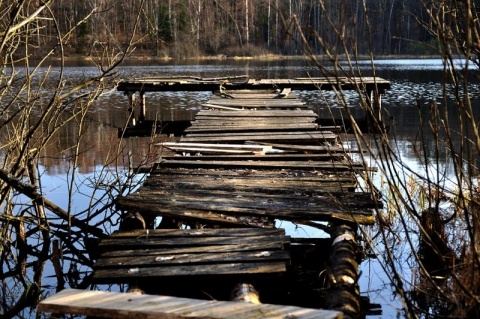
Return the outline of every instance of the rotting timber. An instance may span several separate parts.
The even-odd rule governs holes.
[[[215,93],[196,115],[190,126],[186,127],[177,142],[162,142],[165,152],[160,161],[152,167],[146,180],[136,192],[116,199],[116,207],[125,213],[120,229],[99,243],[99,255],[94,268],[94,280],[98,283],[127,283],[150,294],[187,298],[217,300],[253,300],[235,295],[245,287],[253,287],[263,305],[273,304],[285,306],[286,313],[269,316],[261,309],[262,316],[247,318],[303,318],[301,314],[287,310],[291,306],[338,311],[321,313],[323,318],[356,318],[368,311],[366,304],[361,305],[358,283],[358,267],[362,254],[357,226],[374,224],[373,210],[382,206],[375,192],[356,192],[358,173],[370,169],[350,159],[350,151],[343,147],[334,127],[321,127],[316,122],[316,114],[292,94],[291,90],[346,89],[365,88],[373,109],[380,109],[380,97],[389,87],[389,82],[378,78],[335,79],[326,78],[304,79],[249,80],[242,77],[218,79],[180,78],[152,78],[121,82],[117,88],[129,96],[130,128],[145,122],[145,93],[151,91],[188,90],[210,90]],[[330,238],[290,238],[282,227],[287,222],[297,225],[307,225],[323,229]],[[218,314],[219,304],[203,306],[202,318],[243,318],[247,315],[233,303]],[[158,310],[171,318],[184,318],[178,307],[173,310]],[[55,309],[44,303],[42,310]],[[319,313],[311,313],[308,318],[320,317]],[[199,307],[194,301],[188,307]],[[161,216],[159,226],[154,223]]]

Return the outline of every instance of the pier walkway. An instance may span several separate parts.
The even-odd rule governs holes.
[[[335,126],[321,127],[316,122],[316,114],[293,95],[292,88],[306,88],[303,78],[301,85],[292,81],[289,88],[280,80],[260,84],[254,89],[244,83],[233,91],[226,81],[196,115],[194,120],[177,142],[163,142],[163,157],[151,170],[143,185],[134,193],[116,198],[116,207],[127,214],[121,229],[102,241],[99,246],[100,253],[94,268],[94,280],[98,283],[126,283],[140,287],[148,293],[200,299],[229,300],[231,290],[237,283],[251,283],[259,290],[262,302],[293,306],[339,310],[347,317],[356,317],[361,311],[357,282],[358,247],[356,243],[356,228],[359,224],[370,225],[374,223],[373,210],[382,206],[375,193],[356,191],[359,173],[369,169],[351,158],[352,150],[344,149]],[[312,226],[323,230],[331,237],[323,238],[292,238],[286,235],[283,223]],[[146,80],[121,83],[119,89],[127,92],[165,90],[166,83]],[[168,86],[175,89],[194,84],[171,82]],[[368,84],[383,83],[382,94],[388,81],[381,79]],[[161,217],[160,225],[155,225],[156,217]],[[138,121],[145,120],[141,112]]]

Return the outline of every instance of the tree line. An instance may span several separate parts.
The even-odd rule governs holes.
[[[418,0],[353,0],[349,1],[327,0],[129,0],[125,1],[111,0],[91,0],[85,1],[57,0],[50,2],[50,9],[57,20],[47,19],[39,21],[45,25],[37,29],[37,48],[49,47],[51,39],[56,39],[52,34],[56,30],[66,31],[83,21],[65,46],[70,52],[85,55],[92,55],[95,51],[106,47],[121,51],[133,40],[138,54],[157,56],[167,56],[186,57],[198,55],[256,55],[268,53],[293,55],[302,53],[301,48],[294,44],[302,41],[298,28],[302,29],[309,45],[316,53],[323,54],[322,49],[326,46],[342,53],[345,48],[359,54],[371,53],[380,54],[426,54],[430,52],[429,45],[431,35],[420,24],[428,24],[428,16]],[[92,19],[84,20],[92,12]],[[347,45],[340,50],[340,43]]]

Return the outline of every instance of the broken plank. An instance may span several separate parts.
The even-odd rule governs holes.
[[[333,145],[335,146],[325,145],[303,145],[281,144],[256,142],[259,144],[263,144],[270,145],[274,148],[279,149],[300,151],[314,153],[337,153],[335,152],[345,153],[352,152],[344,149],[342,146]],[[250,141],[246,141],[246,144],[250,144]]]
[[[225,106],[216,105],[214,104],[205,103],[201,105],[204,107],[216,109],[225,110],[235,111],[233,110],[241,110],[242,108],[231,107]]]
[[[170,142],[164,142],[155,145],[159,145],[167,147],[189,147],[200,148],[217,149],[215,148],[222,149],[247,150],[255,152],[264,152],[273,148],[268,145],[261,145],[247,144],[249,145],[241,144],[214,144],[202,143]]]

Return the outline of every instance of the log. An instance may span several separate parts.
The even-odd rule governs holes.
[[[331,238],[333,239],[327,271],[328,272],[329,286],[326,296],[325,305],[327,309],[340,311],[344,313],[344,318],[359,318],[361,312],[360,303],[360,293],[358,283],[358,269],[357,254],[359,247],[356,241],[356,231],[350,226],[344,224],[333,228],[330,232]]]

